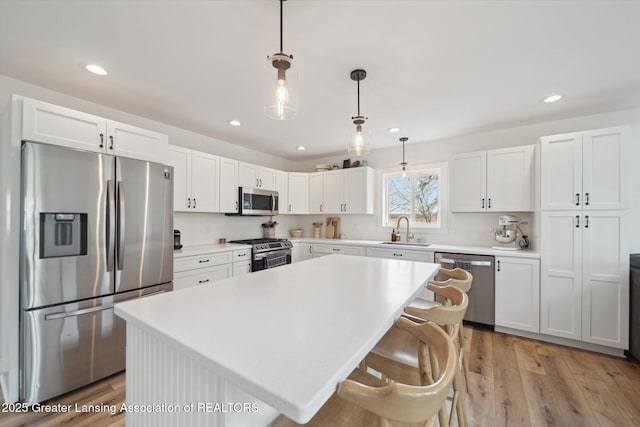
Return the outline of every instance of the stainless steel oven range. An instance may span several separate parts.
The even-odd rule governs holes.
[[[267,269],[291,263],[292,243],[286,239],[279,239],[262,238],[258,239],[252,239],[231,241],[231,243],[239,243],[252,245],[252,272]]]

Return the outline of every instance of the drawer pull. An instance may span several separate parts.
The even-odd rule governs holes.
[[[338,248],[334,248],[331,250],[339,252],[341,250]]]
[[[197,262],[201,263],[205,263],[210,262],[210,259],[205,259],[207,260],[200,260]]]
[[[243,257],[247,256],[247,253],[241,253],[243,254],[238,254],[239,257]]]
[[[399,253],[393,253],[393,256],[397,256],[401,257],[404,255],[401,253],[397,254]]]
[[[199,280],[198,283],[201,284],[209,282],[209,279],[204,279],[206,280]]]

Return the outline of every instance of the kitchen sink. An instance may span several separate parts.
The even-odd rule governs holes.
[[[385,242],[380,242],[380,244],[394,245],[409,246],[426,247],[431,245],[427,243],[423,243],[403,242],[396,242],[384,241]]]

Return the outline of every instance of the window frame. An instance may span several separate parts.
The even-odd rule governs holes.
[[[448,199],[448,162],[412,165],[407,166],[407,176],[427,175],[436,171],[439,177],[439,225],[415,223],[414,218],[410,218],[410,229],[418,233],[447,233]],[[390,176],[400,176],[403,172],[397,167],[380,171],[380,181],[381,189],[380,198],[381,212],[379,224],[380,228],[384,230],[390,230],[396,227],[396,224],[387,224],[386,221],[388,217],[388,202],[387,181]],[[416,181],[412,178],[412,193]]]

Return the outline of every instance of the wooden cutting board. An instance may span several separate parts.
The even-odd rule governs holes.
[[[326,219],[325,234],[325,238],[335,239],[339,238],[340,232],[340,218],[334,217],[329,217]]]

